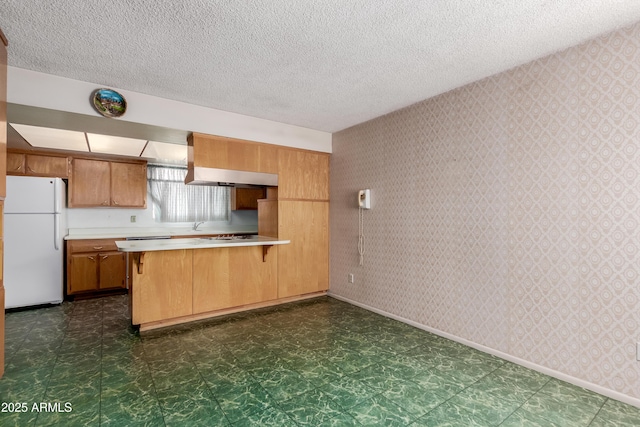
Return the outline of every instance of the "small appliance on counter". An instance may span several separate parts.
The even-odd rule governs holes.
[[[64,236],[66,235],[65,184],[61,179],[23,176],[7,176],[4,223],[4,268],[5,308],[14,308],[61,303],[63,299]]]

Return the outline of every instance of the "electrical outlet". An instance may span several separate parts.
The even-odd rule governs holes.
[[[136,216],[134,215],[133,214],[130,218],[130,222],[133,223],[137,222],[136,221]]]
[[[348,283],[354,283],[354,274],[350,273],[348,275]]]

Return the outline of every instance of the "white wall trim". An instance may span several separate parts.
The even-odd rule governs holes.
[[[483,352],[487,353],[547,375],[572,384],[595,392],[608,397],[634,406],[640,408],[640,400],[624,394],[577,378],[511,355],[448,333],[427,326],[416,322],[384,311],[368,305],[360,303],[333,293],[329,290],[327,295],[331,297],[354,305],[381,315],[407,324],[468,346]]]
[[[112,87],[123,95],[127,101],[127,114],[120,120],[180,130],[204,133],[330,153],[332,148],[332,137],[331,133],[215,109],[190,104]],[[7,89],[7,101],[11,103],[87,115],[101,117],[91,106],[89,101],[92,91],[105,86],[102,84],[85,82],[29,70],[8,66]]]

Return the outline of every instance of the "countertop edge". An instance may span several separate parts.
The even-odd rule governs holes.
[[[259,240],[236,240],[228,241],[212,240],[209,242],[200,242],[198,238],[175,239],[155,240],[129,241],[117,241],[116,244],[120,252],[142,252],[189,249],[227,248],[232,247],[263,246],[268,246],[289,244],[291,240],[280,240],[272,238],[260,237]]]

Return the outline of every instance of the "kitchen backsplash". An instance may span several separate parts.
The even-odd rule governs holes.
[[[640,400],[640,363],[636,359],[636,343],[640,341],[640,24],[627,28],[334,134],[331,167],[331,292],[349,299]],[[361,188],[372,188],[373,209],[364,213],[365,265],[358,266],[358,212],[355,195]],[[348,273],[355,273],[355,284],[348,283]]]
[[[114,228],[177,227],[189,226],[193,223],[163,223],[155,221],[151,208],[143,209],[99,208],[75,208],[67,210],[67,220],[68,228]],[[256,229],[258,224],[257,211],[231,211],[229,222],[221,221],[215,221],[216,227],[225,225],[237,227],[240,226],[251,226],[255,225]],[[131,222],[131,216],[136,216],[136,222]],[[205,226],[215,224],[213,222],[203,224]]]

